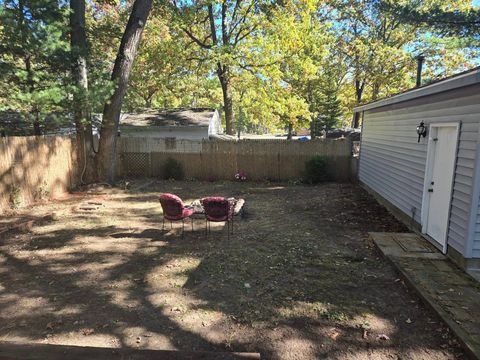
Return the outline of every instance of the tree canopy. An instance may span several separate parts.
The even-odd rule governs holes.
[[[479,9],[466,0],[400,0],[200,0],[161,0],[153,4],[129,75],[122,111],[140,111],[146,108],[207,107],[219,109],[228,132],[233,134],[239,128],[253,132],[282,132],[289,127],[293,129],[311,128],[313,136],[327,129],[352,124],[352,108],[357,104],[387,96],[415,86],[415,56],[422,54],[426,58],[424,80],[431,81],[478,65],[479,23]],[[62,1],[40,0],[4,0],[0,5],[0,114],[16,112],[22,116],[22,125],[38,135],[54,127],[74,123],[75,104],[84,99],[90,113],[102,113],[118,89],[119,79],[112,75],[127,23],[134,7],[134,1],[81,1],[85,6],[85,73],[89,75],[84,98],[78,96],[78,84],[74,82],[72,60],[79,59],[70,38],[69,7]]]

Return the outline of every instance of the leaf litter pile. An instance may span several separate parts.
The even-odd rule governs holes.
[[[20,210],[12,218],[40,219],[26,229],[16,227],[0,235],[0,341],[26,341],[42,343],[111,347],[190,350],[260,352],[265,359],[303,359],[326,358],[349,359],[451,359],[464,357],[456,341],[433,313],[429,311],[406,288],[389,265],[377,253],[368,237],[368,231],[408,231],[360,187],[350,184],[327,184],[313,186],[261,183],[236,183],[166,182],[150,181],[129,183],[125,188],[109,188],[74,194],[69,198]],[[234,234],[228,239],[224,225],[212,223],[212,232],[206,237],[204,219],[195,219],[193,233],[190,221],[185,224],[185,237],[181,238],[181,223],[169,224],[162,232],[162,218],[157,196],[164,191],[178,194],[187,203],[205,196],[223,196],[246,199],[245,216],[236,218]]]

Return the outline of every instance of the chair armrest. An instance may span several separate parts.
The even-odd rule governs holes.
[[[234,199],[232,200],[228,200],[229,205],[228,216],[229,219],[232,219],[234,215],[234,212],[237,201],[238,200]]]

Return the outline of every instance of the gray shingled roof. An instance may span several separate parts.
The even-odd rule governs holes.
[[[182,127],[187,126],[193,126],[208,127],[211,119],[216,111],[212,109],[198,108],[194,109],[183,109],[161,110],[151,110],[140,113],[132,114],[122,114],[120,123],[121,127],[174,127],[178,126]]]

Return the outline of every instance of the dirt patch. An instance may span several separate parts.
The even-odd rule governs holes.
[[[26,341],[56,344],[163,349],[260,352],[265,359],[361,358],[444,359],[462,358],[462,352],[435,315],[429,311],[406,289],[393,270],[375,251],[366,233],[370,231],[406,231],[403,227],[358,186],[344,184],[326,184],[314,187],[242,183],[153,182],[139,191],[107,189],[100,195],[79,195],[65,201],[37,206],[19,213],[16,217],[49,214],[53,216],[22,231],[18,229],[0,234],[0,341]],[[187,202],[210,194],[247,199],[245,218],[235,222],[234,235],[227,240],[226,227],[212,224],[212,233],[206,238],[204,220],[196,220],[194,233],[187,225],[184,239],[180,237],[181,224],[168,225],[163,232],[158,194],[166,191],[176,193]]]

